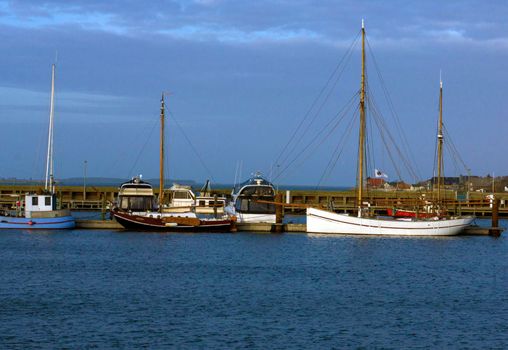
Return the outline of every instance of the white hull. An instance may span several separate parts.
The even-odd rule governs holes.
[[[240,213],[236,212],[237,220],[237,222],[242,223],[275,223],[276,217],[275,219],[275,214],[258,214],[244,213]]]
[[[474,217],[464,217],[448,219],[434,220],[420,220],[416,221],[387,219],[360,218],[355,216],[350,216],[346,214],[339,214],[323,210],[312,208],[308,208],[306,213],[307,227],[307,232],[314,233],[332,233],[345,234],[368,235],[393,235],[416,236],[450,236],[458,234],[474,220]]]

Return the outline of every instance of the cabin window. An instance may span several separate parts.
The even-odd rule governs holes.
[[[191,195],[187,192],[174,192],[173,197],[173,198],[178,199],[192,199]]]
[[[143,211],[149,209],[148,206],[146,199],[149,199],[145,197],[131,197],[130,200],[130,209],[134,211]]]
[[[255,214],[275,214],[275,208],[274,204],[262,203],[258,203],[253,200],[242,198],[244,199],[238,199],[235,204],[237,211]]]
[[[47,196],[45,198],[45,206],[51,206],[51,197]]]
[[[241,195],[244,196],[272,196],[274,195],[273,190],[271,187],[265,186],[249,186],[251,187],[247,187],[242,191]]]
[[[199,202],[199,206],[206,206],[206,201],[204,200],[200,200]]]
[[[120,208],[124,210],[128,210],[129,206],[129,202],[128,197],[121,197],[120,206]]]
[[[120,202],[120,209],[125,210],[140,211],[153,210],[153,204],[152,197],[144,196],[122,196]]]
[[[38,204],[38,197],[32,197],[32,204],[33,206],[37,206]]]

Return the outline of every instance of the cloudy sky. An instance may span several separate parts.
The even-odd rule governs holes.
[[[359,51],[356,45],[343,75],[312,123],[304,118],[360,31],[361,19],[365,19],[369,47],[368,64],[376,63],[380,73],[369,65],[369,79],[382,77],[384,85],[371,83],[380,108],[385,106],[383,85],[387,89],[407,142],[406,146],[421,178],[432,177],[440,70],[444,81],[444,114],[446,127],[462,159],[474,174],[508,175],[505,149],[507,144],[508,8],[506,1],[443,1],[283,0],[279,1],[205,0],[104,1],[100,0],[0,1],[0,115],[2,126],[2,141],[0,177],[43,178],[48,117],[51,64],[57,60],[55,151],[57,177],[80,177],[87,159],[89,176],[126,178],[141,173],[145,177],[158,177],[158,144],[157,121],[161,91],[168,91],[168,105],[172,116],[168,121],[168,171],[171,177],[201,181],[210,177],[217,182],[232,182],[240,162],[243,178],[258,169],[267,175],[280,173],[276,181],[283,184],[354,185],[356,157],[355,135],[347,138],[347,124],[300,153],[327,123],[359,88]],[[380,168],[394,178],[396,171],[390,156],[376,150],[372,167]],[[451,157],[446,161],[447,175],[465,174],[462,163]],[[382,112],[387,124],[396,126],[389,108]],[[372,149],[381,149],[381,141],[372,141]],[[295,149],[291,155],[281,157],[281,152]],[[344,150],[335,162],[335,156],[344,146]],[[324,173],[330,163],[336,166]],[[303,119],[302,129],[296,129]]]

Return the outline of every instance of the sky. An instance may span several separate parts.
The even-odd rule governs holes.
[[[360,87],[360,52],[358,44],[349,52],[365,19],[369,52],[367,58],[369,86],[387,126],[403,131],[400,148],[421,180],[433,175],[440,73],[444,84],[443,114],[446,128],[461,158],[445,156],[445,171],[450,177],[466,173],[466,166],[474,175],[508,175],[506,156],[507,135],[508,29],[506,1],[441,1],[283,0],[279,1],[203,0],[104,1],[100,0],[36,0],[0,1],[0,115],[2,135],[0,178],[44,178],[52,63],[56,63],[55,128],[55,174],[56,178],[83,177],[86,159],[87,176],[129,178],[140,173],[146,178],[158,178],[158,120],[161,92],[165,92],[168,106],[166,172],[170,178],[229,183],[259,171],[281,184],[342,186],[354,184],[357,149],[355,121],[346,118],[338,128],[326,127]],[[412,183],[411,170],[404,170],[405,160],[392,160],[395,151],[383,154],[383,141],[375,140],[375,130],[369,140],[372,160],[369,169],[379,168],[393,180],[401,176]],[[341,76],[323,105],[317,98],[343,57],[349,57]]]

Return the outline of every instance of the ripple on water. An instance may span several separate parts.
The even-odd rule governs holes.
[[[148,346],[154,348],[166,346],[210,348],[365,347],[441,347],[502,348],[507,345],[508,287],[507,238],[463,237],[431,239],[329,236],[232,234],[142,234],[108,231],[75,231],[69,232],[37,233],[6,231],[0,233],[0,342],[6,347],[85,347],[92,346],[131,347]]]

